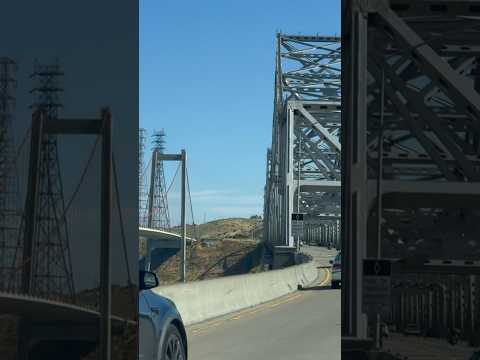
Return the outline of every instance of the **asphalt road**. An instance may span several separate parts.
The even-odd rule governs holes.
[[[341,342],[340,327],[340,290],[330,290],[330,284],[331,272],[327,269],[319,268],[319,278],[318,283],[308,289],[295,292],[277,300],[214,320],[204,323],[195,325],[187,329],[189,338],[189,360],[242,360],[246,359],[253,360],[293,360],[321,359],[335,360],[341,358],[340,347]],[[314,249],[313,256],[319,267],[328,265],[328,260],[334,257],[337,251]]]
[[[384,340],[384,349],[394,354],[400,354],[402,358],[408,358],[408,360],[435,360],[439,359],[444,360],[465,360],[469,359],[472,353],[480,350],[479,348],[473,348],[464,343],[459,343],[454,346],[449,344],[445,339],[427,338],[419,336],[404,336],[403,334],[391,333],[389,337]]]
[[[326,266],[330,267],[329,260],[333,260],[338,252],[335,248],[329,249],[323,247],[311,246],[301,246],[301,252],[307,253],[313,257],[313,261],[319,266]]]

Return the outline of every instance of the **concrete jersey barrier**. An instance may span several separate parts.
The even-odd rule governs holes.
[[[318,270],[313,262],[294,266],[283,269],[270,271],[254,274],[238,275],[215,279],[177,284],[151,289],[156,293],[161,295],[173,301],[179,310],[185,325],[190,325],[270,301],[288,294],[298,289],[298,285],[307,286],[316,280],[318,274]]]

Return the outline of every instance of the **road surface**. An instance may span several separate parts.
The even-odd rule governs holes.
[[[324,247],[310,246],[301,246],[301,252],[307,253],[313,257],[313,261],[319,266],[326,267],[324,266],[330,267],[329,260],[333,260],[338,252],[336,249],[332,248],[333,249],[328,249]]]
[[[472,348],[463,343],[460,343],[454,346],[450,345],[445,339],[429,338],[418,336],[406,336],[396,333],[391,333],[390,337],[384,340],[384,349],[395,355],[400,353],[402,359],[406,357],[409,360],[468,360],[473,352],[479,350],[479,348]]]
[[[308,289],[296,292],[271,302],[204,323],[192,326],[187,330],[189,338],[189,359],[194,360],[257,360],[311,360],[335,360],[341,358],[340,349],[341,340],[340,329],[340,290],[330,290],[330,283],[331,274],[329,269],[319,268],[319,281]],[[316,249],[305,249],[312,254],[319,267],[328,265],[328,261],[336,255],[336,250]]]

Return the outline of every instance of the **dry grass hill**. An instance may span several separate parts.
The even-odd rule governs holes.
[[[200,239],[214,240],[235,239],[249,239],[254,235],[255,239],[258,241],[262,234],[262,220],[257,218],[228,218],[211,221],[203,224],[196,225],[196,230],[194,230],[192,225],[187,225],[187,233],[192,234],[196,231]],[[173,229],[174,233],[180,230],[178,227]],[[252,230],[256,230],[254,234],[252,234]]]
[[[211,278],[223,276],[226,268],[238,261],[244,256],[255,248],[262,235],[262,220],[257,218],[230,218],[216,220],[203,224],[197,225],[195,231],[192,226],[187,226],[187,234],[201,240],[192,247],[187,248],[187,281],[193,281],[202,278]],[[178,281],[180,260],[178,256],[173,256],[158,268],[156,271],[159,275],[162,284],[172,283]],[[141,243],[140,248],[140,252],[142,255],[145,251]],[[171,230],[174,232],[179,233],[178,227]],[[201,275],[207,272],[204,277]],[[196,230],[196,236],[193,234]]]
[[[254,238],[258,239],[260,235],[261,237],[262,219],[237,218],[230,218],[226,219],[221,219],[198,225],[198,231],[201,239],[243,239],[252,238],[252,231],[255,230]]]

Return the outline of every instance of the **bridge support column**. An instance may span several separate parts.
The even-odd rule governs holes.
[[[351,6],[351,1],[342,1],[342,107],[347,110],[342,111],[342,210],[341,218],[342,230],[342,336],[363,339],[367,338],[367,317],[362,311],[362,300],[363,296],[362,287],[363,280],[362,269],[362,261],[366,256],[368,199],[367,178],[367,146],[366,142],[367,126],[367,74],[365,70],[367,66],[367,16],[357,4]]]
[[[280,269],[285,267],[294,265],[295,263],[295,253],[296,249],[295,247],[283,246],[275,246],[274,248],[273,261],[273,269]]]
[[[289,107],[287,118],[287,127],[285,143],[287,144],[287,153],[285,166],[287,170],[286,179],[286,194],[285,198],[286,202],[285,206],[287,210],[285,214],[286,232],[286,242],[284,245],[292,247],[295,246],[291,228],[292,224],[291,215],[294,211],[295,192],[300,190],[294,183],[294,165],[293,161],[294,157],[294,131],[295,127],[294,110]]]

